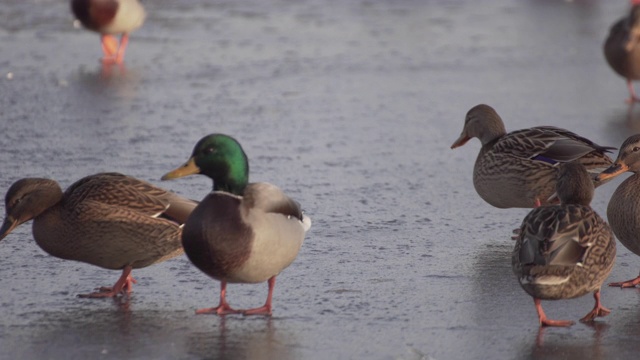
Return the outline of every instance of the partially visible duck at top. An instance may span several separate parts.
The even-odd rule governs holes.
[[[129,40],[129,34],[143,25],[146,15],[143,7],[138,0],[71,0],[71,6],[72,12],[85,28],[100,33],[103,52],[104,56],[101,61],[106,64],[121,64],[124,59],[125,53]],[[113,35],[121,35],[120,41]]]
[[[601,146],[568,130],[550,126],[533,127],[507,133],[502,119],[491,106],[480,104],[470,109],[466,115],[464,127],[460,137],[452,144],[451,149],[464,145],[470,138],[478,137],[482,146],[475,163],[473,174],[473,184],[480,197],[493,206],[500,208],[531,208],[556,202],[554,195],[559,164],[575,161],[584,165],[594,179],[597,174],[611,165],[612,161],[605,153],[615,148]],[[595,186],[602,184],[596,181]]]
[[[613,165],[598,175],[602,179],[611,179],[627,172],[634,173],[619,185],[613,194],[608,204],[607,211],[607,217],[614,233],[620,242],[629,250],[640,257],[640,134],[635,134],[626,139],[620,147],[620,151]],[[632,280],[610,283],[609,286],[626,288],[635,287],[640,283],[640,275]]]
[[[607,61],[611,68],[618,74],[626,79],[630,97],[625,101],[628,103],[640,102],[640,98],[636,94],[632,81],[640,79],[640,0],[631,0],[632,6],[628,15],[620,19],[611,26],[609,34],[604,43],[604,54]]]
[[[214,313],[220,315],[234,313],[272,315],[272,299],[276,276],[295,260],[303,242],[306,231],[311,227],[311,220],[303,214],[299,205],[276,186],[266,183],[248,183],[249,166],[246,154],[238,142],[232,137],[222,134],[211,134],[201,139],[195,146],[189,160],[182,166],[164,175],[163,180],[173,179],[193,174],[204,174],[213,180],[213,191],[204,198],[189,217],[185,225],[182,236],[183,246],[188,257],[196,267],[209,276],[221,282],[219,306],[197,310],[198,314]],[[267,300],[263,306],[247,310],[234,310],[226,301],[226,283],[258,283],[266,281],[269,285]]]

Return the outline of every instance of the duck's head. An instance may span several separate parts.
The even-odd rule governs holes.
[[[631,136],[624,141],[621,147],[617,158],[611,166],[602,172],[596,177],[596,181],[606,180],[617,176],[625,172],[630,171],[636,173],[640,170],[640,134],[636,134]]]
[[[58,183],[50,179],[34,178],[25,178],[15,182],[9,189],[5,197],[5,206],[6,212],[5,219],[0,228],[0,240],[7,236],[10,232],[18,226],[36,217],[60,201],[62,197],[62,191]]]
[[[556,189],[556,193],[562,204],[575,204],[589,206],[592,200],[594,193],[594,185],[592,179],[584,165],[578,162],[561,163],[557,176]]]
[[[205,175],[213,180],[213,186],[214,190],[218,190],[225,191],[240,195],[248,183],[248,178],[249,168],[247,156],[239,143],[233,138],[227,135],[221,134],[210,134],[199,140],[195,146],[191,156],[187,162],[181,166],[165,174],[161,180],[168,180],[182,177],[194,174],[200,174]]]
[[[484,145],[507,133],[502,119],[492,107],[484,104],[479,104],[470,109],[466,115],[464,127],[460,136],[451,146],[452,149],[459,147],[463,145],[472,138],[477,137],[481,142]]]

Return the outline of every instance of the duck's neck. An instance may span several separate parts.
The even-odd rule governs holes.
[[[223,191],[238,195],[242,195],[248,183],[249,166],[246,157],[236,161],[227,163],[223,171],[216,174],[204,174],[213,179],[213,191]]]

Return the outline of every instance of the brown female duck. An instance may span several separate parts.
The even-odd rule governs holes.
[[[533,210],[526,216],[520,228],[512,258],[512,268],[522,288],[533,297],[541,326],[570,326],[574,322],[562,320],[551,320],[546,317],[541,305],[541,300],[568,299],[578,297],[590,292],[594,292],[595,306],[581,321],[586,322],[611,313],[600,303],[600,287],[613,268],[616,253],[615,240],[608,224],[589,206],[594,192],[593,183],[584,166],[578,163],[568,163],[562,165],[558,174],[557,191],[561,204],[540,207]]]
[[[640,80],[640,0],[631,0],[632,6],[628,15],[620,19],[610,27],[610,32],[604,44],[604,53],[606,60],[612,69],[618,74],[626,79],[630,97],[625,101],[631,103],[640,101],[633,87],[632,80]]]
[[[27,178],[19,180],[10,187],[5,198],[6,217],[0,229],[0,241],[20,224],[33,219],[33,235],[38,245],[49,254],[63,259],[81,261],[107,269],[122,270],[122,275],[113,287],[102,287],[96,292],[79,296],[84,297],[112,297],[124,292],[129,293],[135,280],[130,276],[132,269],[145,267],[179,255],[183,253],[180,239],[182,226],[197,203],[157,187],[144,181],[117,173],[99,173],[84,178],[74,183],[63,193],[56,181],[40,178]]]
[[[460,136],[452,145],[452,149],[463,145],[472,138],[477,137],[482,145],[474,166],[473,181],[475,189],[482,199],[497,208],[529,208],[549,204],[549,198],[555,193],[555,183],[559,164],[574,161],[582,163],[595,178],[598,172],[612,164],[611,159],[604,153],[616,148],[600,146],[585,138],[564,129],[548,126],[535,127],[507,133],[502,119],[491,106],[480,104],[470,109],[467,113],[463,130]]]
[[[615,191],[608,204],[607,212],[607,216],[614,233],[621,243],[628,249],[637,255],[640,255],[640,141],[640,134],[636,134],[631,136],[624,141],[622,145],[618,156],[613,165],[601,173],[598,177],[601,179],[610,179],[626,172],[635,173],[622,182]],[[610,283],[609,286],[630,287],[634,287],[640,283],[640,276],[627,281]]]

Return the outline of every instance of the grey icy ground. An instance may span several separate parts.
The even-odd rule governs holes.
[[[518,285],[510,267],[511,232],[528,212],[523,209],[500,210],[490,207],[476,195],[470,178],[479,146],[477,139],[456,151],[448,148],[460,133],[467,109],[481,102],[493,105],[511,130],[542,124],[568,128],[601,144],[618,147],[629,134],[640,131],[640,109],[627,108],[625,83],[607,67],[600,48],[611,24],[628,10],[627,0],[521,0],[277,1],[148,0],[146,25],[132,35],[124,69],[100,68],[98,35],[74,27],[67,0],[3,0],[0,5],[0,194],[20,177],[53,177],[65,187],[83,176],[102,171],[118,171],[145,179],[196,199],[210,191],[210,180],[200,176],[160,184],[159,176],[185,161],[200,136],[219,131],[239,138],[250,158],[252,180],[276,183],[301,203],[314,222],[297,260],[277,278],[273,317],[195,316],[194,309],[216,304],[219,285],[194,268],[184,256],[133,273],[138,282],[130,299],[87,300],[74,296],[114,282],[120,273],[47,256],[32,240],[30,226],[25,224],[0,243],[0,359],[637,359],[640,344],[640,291],[603,288],[603,302],[613,313],[590,326],[579,323],[570,328],[539,330],[533,302]],[[543,303],[549,317],[577,320],[591,309],[593,298]],[[259,306],[266,296],[267,285],[229,285],[229,301],[236,307]],[[620,246],[611,280],[626,280],[639,274],[640,259]],[[592,206],[604,217],[608,200],[622,178],[598,189]]]

